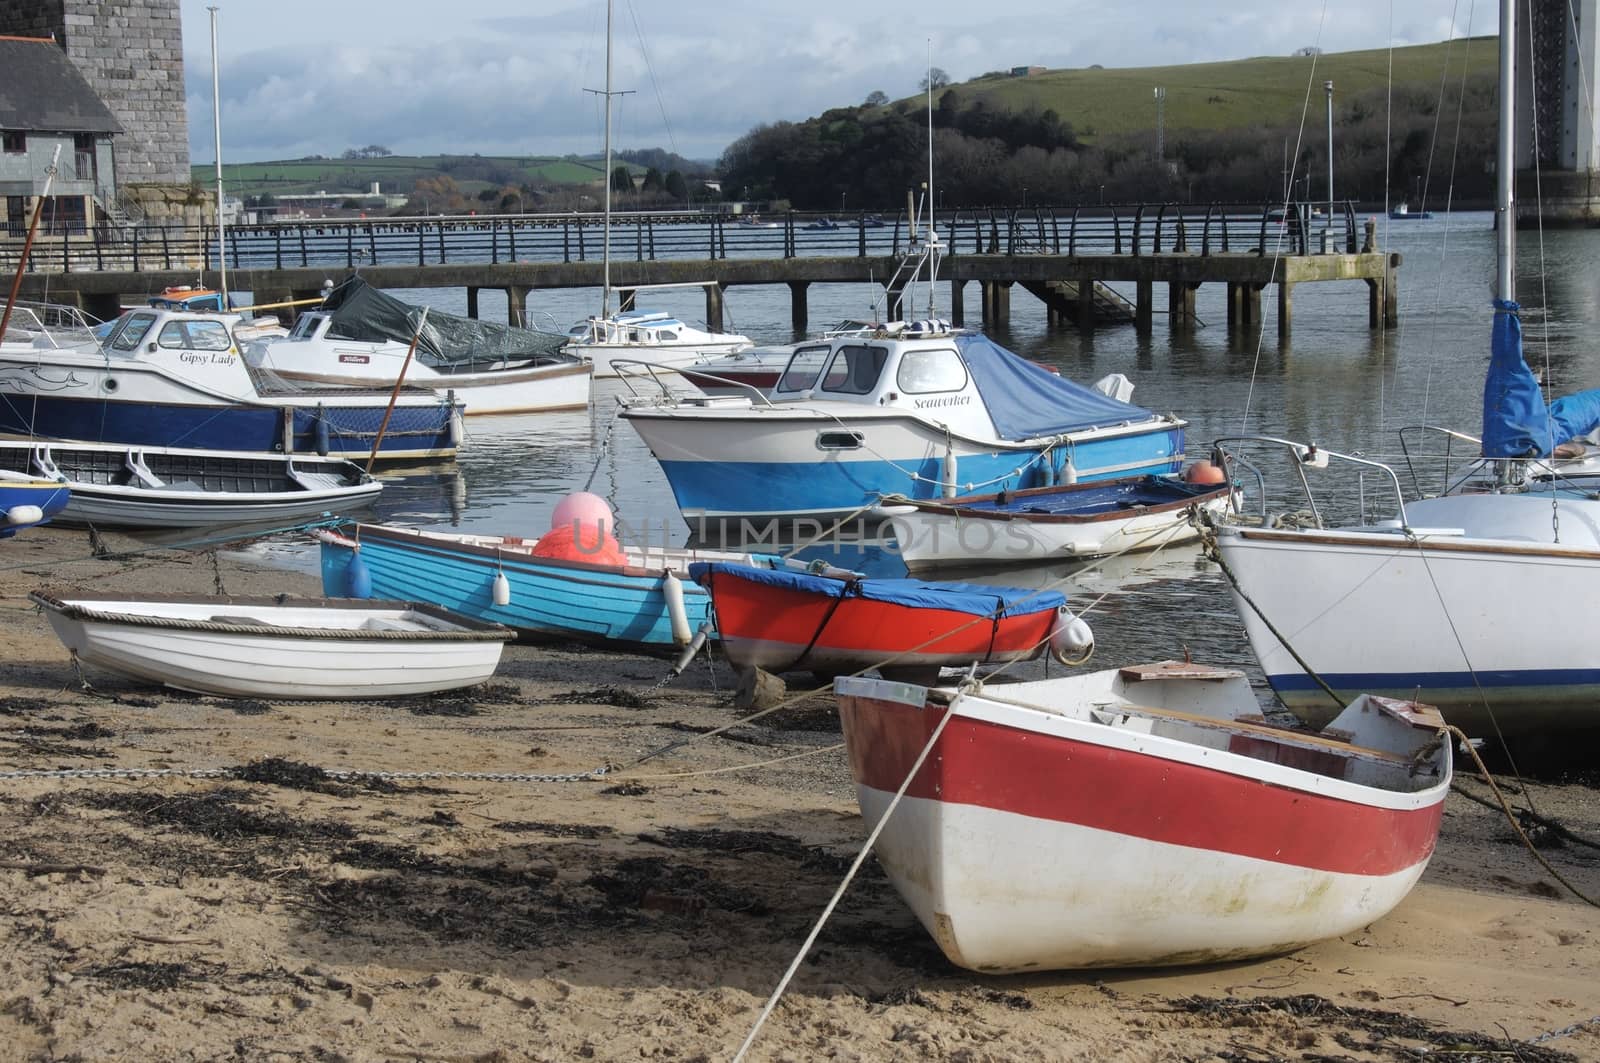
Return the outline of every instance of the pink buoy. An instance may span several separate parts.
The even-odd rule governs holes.
[[[603,532],[610,531],[613,526],[613,514],[611,508],[603,498],[588,492],[575,492],[562,499],[556,506],[552,514],[550,528],[572,527],[575,523],[581,529],[599,529]]]
[[[1225,473],[1220,467],[1209,461],[1200,460],[1188,465],[1183,471],[1182,477],[1185,482],[1192,484],[1214,485],[1226,483]]]

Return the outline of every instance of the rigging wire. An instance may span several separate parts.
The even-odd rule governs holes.
[[[1312,90],[1315,83],[1317,65],[1321,54],[1320,41],[1326,17],[1327,0],[1322,0],[1311,53],[1311,61],[1293,155],[1284,200],[1272,255],[1272,263],[1268,283],[1282,283],[1278,278],[1284,252],[1283,247],[1288,228],[1289,209],[1305,131]],[[1247,434],[1255,386],[1259,371],[1266,333],[1264,321],[1258,321],[1257,343],[1250,373],[1241,421],[1241,434]]]

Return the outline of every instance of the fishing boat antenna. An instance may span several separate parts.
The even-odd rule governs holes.
[[[210,19],[212,74],[216,188],[217,231],[220,309],[225,312],[229,309],[230,302],[228,292],[226,263],[223,179],[221,152],[219,75],[217,39],[217,18],[219,7],[207,6]]]

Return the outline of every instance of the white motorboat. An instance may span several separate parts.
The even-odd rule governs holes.
[[[43,608],[57,636],[80,663],[183,690],[228,697],[315,699],[393,697],[451,690],[483,682],[494,673],[505,642],[516,637],[509,629],[454,614],[436,606],[406,602],[336,599],[193,597],[133,598],[118,595],[35,592],[29,597]]]
[[[1040,681],[930,689],[881,679],[843,678],[834,681],[845,743],[866,825],[886,820],[874,852],[895,887],[952,963],[987,973],[1099,967],[1214,963],[1280,953],[1355,931],[1388,914],[1417,883],[1434,850],[1452,774],[1451,749],[1438,712],[1429,707],[1363,695],[1342,712],[1325,734],[1269,725],[1243,673],[1169,662]],[[932,742],[932,749],[913,777],[918,755]],[[909,786],[891,812],[894,796],[909,776]]]
[[[384,485],[347,460],[310,456],[84,443],[0,440],[0,480],[14,482],[42,477],[71,490],[58,521],[107,527],[184,528],[267,523],[288,524],[330,514],[347,515],[373,504]]]
[[[239,316],[153,306],[125,312],[102,342],[89,332],[67,335],[43,327],[18,329],[16,320],[0,346],[0,432],[21,436],[109,443],[368,458],[381,435],[380,460],[453,458],[461,439],[461,403],[420,388],[404,389],[395,397],[391,389],[301,388],[246,365],[232,332]]]
[[[392,388],[398,381],[442,395],[452,394],[465,403],[467,415],[523,413],[585,408],[590,398],[592,367],[577,357],[558,353],[563,337],[430,311],[418,333],[418,311],[353,276],[328,294],[321,309],[303,313],[286,337],[248,343],[242,349],[248,364],[299,385]]]

